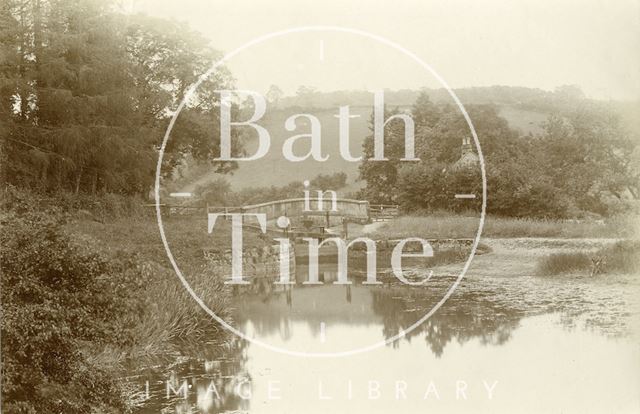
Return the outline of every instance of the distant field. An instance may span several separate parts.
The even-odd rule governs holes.
[[[229,179],[235,190],[248,187],[278,186],[287,184],[292,181],[300,181],[313,178],[319,174],[330,174],[336,172],[346,172],[348,179],[349,190],[358,188],[356,181],[358,174],[358,163],[345,161],[340,155],[338,141],[339,134],[337,114],[337,109],[329,110],[313,110],[309,112],[320,120],[321,128],[323,154],[329,155],[329,159],[324,162],[318,162],[313,159],[298,163],[288,162],[282,155],[282,146],[284,141],[291,136],[306,133],[310,130],[308,121],[302,118],[298,119],[298,130],[291,132],[284,128],[285,120],[294,113],[304,112],[300,110],[288,109],[270,113],[259,123],[270,131],[271,139],[271,148],[269,153],[262,159],[250,162],[240,163],[239,169]],[[358,156],[362,151],[362,144],[365,138],[369,133],[368,124],[371,108],[367,107],[355,107],[350,109],[352,114],[361,116],[350,120],[350,148],[352,156]],[[251,139],[246,145],[249,154],[255,153],[258,144],[257,139]],[[308,150],[308,146],[301,144],[299,149],[294,148],[294,154],[305,154]]]
[[[542,127],[549,114],[535,111],[522,109],[510,106],[500,106],[499,113],[500,116],[506,119],[510,127],[519,131],[526,135],[526,134],[531,133],[535,135],[541,134],[544,131]]]

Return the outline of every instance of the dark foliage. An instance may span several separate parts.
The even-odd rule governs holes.
[[[467,105],[466,109],[473,122],[483,153],[487,182],[487,212],[500,216],[552,218],[612,215],[631,208],[639,193],[638,140],[623,127],[619,116],[606,107],[586,100],[571,88],[562,104],[563,112],[550,116],[540,136],[524,136],[512,129],[492,105]],[[482,185],[479,164],[461,167],[455,163],[460,159],[462,138],[471,136],[468,125],[458,109],[446,104],[434,105],[424,93],[419,95],[412,109],[416,135],[415,149],[420,162],[400,162],[404,149],[404,130],[393,120],[385,127],[385,154],[390,160],[384,162],[367,160],[373,155],[373,136],[368,136],[363,145],[365,159],[360,167],[360,176],[367,184],[359,195],[373,202],[399,203],[405,211],[466,210],[480,208]],[[453,197],[458,193],[473,193],[477,199],[461,202]],[[387,111],[387,117],[399,111]]]
[[[0,3],[0,146],[0,155],[12,161],[3,165],[5,180],[14,185],[51,193],[69,191],[78,194],[112,193],[145,195],[154,179],[159,142],[168,124],[169,115],[183,98],[187,90],[219,54],[207,46],[208,42],[182,24],[141,16],[125,16],[118,13],[110,1],[86,0],[59,1],[47,0],[5,0]],[[231,80],[227,71],[222,69],[201,85],[182,112],[165,152],[163,175],[167,176],[188,153],[196,159],[208,159],[218,155],[217,140],[212,139],[218,128],[215,90],[225,88]],[[234,163],[216,163],[213,169],[224,174],[236,167]]]
[[[146,283],[132,257],[106,255],[86,241],[75,243],[62,231],[59,212],[54,209],[43,212],[34,211],[35,199],[26,205],[14,200],[13,209],[2,216],[0,235],[0,265],[2,269],[2,383],[3,411],[9,413],[85,413],[97,408],[107,411],[124,412],[126,407],[122,392],[115,378],[114,367],[105,367],[98,363],[100,352],[109,347],[117,348],[130,345],[134,334],[133,329],[141,312],[140,303],[136,297]]]

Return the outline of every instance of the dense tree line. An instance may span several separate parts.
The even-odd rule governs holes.
[[[563,110],[547,118],[541,135],[525,135],[511,128],[492,105],[466,105],[478,135],[485,161],[488,193],[487,212],[500,215],[527,217],[577,217],[591,214],[610,215],[629,208],[631,201],[638,199],[640,187],[638,139],[623,126],[617,113],[605,105],[587,100],[572,89],[564,95]],[[375,202],[398,203],[407,211],[416,211],[479,209],[480,197],[462,202],[454,200],[455,193],[468,192],[480,196],[482,186],[479,168],[456,168],[462,137],[470,136],[469,128],[457,107],[445,104],[434,104],[425,92],[416,99],[411,111],[416,124],[416,151],[421,163],[400,162],[404,147],[403,123],[390,121],[385,130],[385,152],[391,160],[387,162],[366,161],[373,153],[373,137],[368,137],[364,144],[365,161],[360,165],[360,176],[367,184],[360,196]],[[391,116],[397,109],[387,111]]]
[[[119,13],[112,2],[100,0],[4,0],[0,5],[0,125],[2,153],[5,180],[17,186],[53,192],[145,194],[153,180],[158,147],[170,116],[190,86],[207,70],[218,55],[204,39],[184,25],[143,16],[132,16]],[[229,84],[231,77],[224,69],[202,84],[179,118],[167,149],[165,175],[188,153],[198,159],[213,158],[218,140],[212,139],[217,130],[214,90]],[[234,168],[234,164],[221,164],[211,167],[221,172]]]
[[[522,109],[536,110],[547,112],[551,109],[555,110],[564,108],[577,99],[582,99],[586,97],[578,85],[562,85],[550,91],[534,88],[516,86],[494,85],[483,87],[477,87],[455,88],[455,92],[458,97],[465,105],[476,104],[487,104],[506,105]],[[302,86],[296,90],[296,95],[280,97],[279,102],[281,107],[334,108],[339,105],[362,106],[370,106],[373,99],[373,92],[364,90],[343,90],[327,92],[319,91],[312,87]],[[413,104],[422,92],[427,92],[431,100],[436,103],[442,103],[451,102],[449,91],[443,88],[425,88],[421,90],[411,89],[385,90],[385,103],[394,106],[407,107]],[[276,85],[272,85],[274,92],[278,89]]]

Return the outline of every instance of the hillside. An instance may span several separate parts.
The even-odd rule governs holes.
[[[312,178],[318,175],[343,171],[348,174],[349,191],[357,186],[358,168],[359,163],[345,161],[340,155],[338,143],[339,132],[337,114],[337,109],[324,109],[307,111],[319,119],[322,127],[322,144],[323,154],[328,155],[329,159],[323,163],[311,159],[295,164],[284,159],[282,153],[282,146],[285,139],[297,134],[284,129],[284,123],[287,118],[299,110],[287,109],[272,112],[266,116],[261,124],[267,128],[271,135],[271,149],[267,155],[259,160],[240,164],[239,168],[229,179],[234,189],[250,187],[275,186],[284,185],[292,181],[301,181]],[[350,121],[350,152],[355,156],[361,152],[363,140],[369,133],[368,123],[371,107],[355,107],[351,109],[351,114],[360,116]],[[298,121],[298,130],[302,133],[309,130],[309,122],[301,117]],[[245,143],[249,154],[255,153],[257,146],[257,139],[252,139]],[[300,148],[296,153],[303,153],[308,148]]]
[[[263,159],[239,164],[239,168],[227,178],[235,190],[249,187],[280,186],[293,181],[300,181],[313,178],[319,174],[328,174],[342,171],[348,175],[347,187],[341,190],[344,194],[357,190],[363,184],[358,181],[358,163],[345,161],[339,154],[338,143],[338,119],[334,117],[337,112],[334,108],[308,111],[320,119],[322,126],[323,151],[330,156],[326,163],[309,160],[300,163],[293,168],[291,163],[283,159],[281,151],[283,141],[294,134],[284,129],[284,120],[293,113],[285,110],[273,112],[262,120],[261,125],[265,126],[271,133],[272,145],[271,150]],[[499,108],[500,115],[506,119],[511,127],[525,133],[539,134],[542,130],[542,124],[549,114],[535,111],[520,109],[509,106]],[[371,107],[353,107],[350,112],[361,117],[352,119],[350,125],[350,147],[352,155],[360,154],[364,139],[370,133],[368,123],[371,112]],[[205,174],[182,189],[186,191],[193,191],[195,187],[215,178],[216,174]],[[257,147],[257,138],[247,140],[246,146],[249,154],[254,153]],[[304,123],[300,121],[300,129],[302,132]]]
[[[329,159],[325,162],[317,162],[313,160],[307,160],[298,164],[293,169],[290,162],[284,160],[281,151],[283,140],[295,134],[284,129],[284,121],[295,110],[283,110],[275,112],[264,118],[262,124],[271,132],[272,144],[271,151],[261,160],[245,163],[241,163],[239,169],[228,179],[234,188],[258,187],[276,185],[283,185],[293,181],[300,181],[313,178],[317,175],[342,171],[347,173],[349,186],[344,192],[351,191],[359,186],[356,181],[358,176],[358,163],[345,161],[340,155],[338,144],[338,119],[333,116],[337,113],[336,109],[321,109],[308,111],[320,120],[322,127],[322,145],[324,153],[329,155]],[[502,106],[499,111],[501,116],[507,120],[512,128],[520,130],[525,134],[530,132],[536,134],[542,131],[542,124],[549,115],[537,111],[521,109],[510,106]],[[369,132],[368,121],[371,115],[371,107],[351,107],[351,114],[361,116],[350,121],[350,148],[353,155],[361,153],[362,143]],[[257,150],[257,139],[252,139],[247,144],[249,155]],[[308,124],[301,120],[299,124],[300,131],[308,131]]]
[[[365,91],[338,91],[325,93],[314,93],[304,96],[282,98],[274,111],[271,106],[260,123],[271,133],[271,151],[260,160],[240,164],[238,169],[228,178],[234,189],[280,185],[312,178],[319,174],[345,172],[348,176],[348,187],[342,190],[343,194],[358,189],[362,183],[357,182],[358,172],[358,163],[347,162],[340,156],[338,148],[338,120],[335,116],[340,105],[350,105],[351,114],[360,116],[350,121],[350,148],[354,156],[360,154],[363,141],[370,132],[368,125],[372,110],[372,94]],[[519,131],[524,135],[542,133],[542,127],[549,115],[575,104],[575,99],[581,99],[585,102],[608,105],[621,116],[631,131],[640,131],[640,124],[637,114],[638,104],[633,102],[601,102],[584,99],[576,87],[562,87],[553,92],[530,88],[499,86],[456,89],[456,94],[465,105],[480,104],[491,104],[497,107],[500,115],[507,121],[510,127]],[[294,166],[283,158],[281,153],[283,140],[295,134],[284,129],[284,119],[296,113],[310,113],[320,120],[322,127],[322,145],[324,153],[331,157],[326,162],[306,161]],[[385,91],[385,102],[391,107],[410,108],[420,91],[402,90],[398,91]],[[452,102],[445,89],[427,89],[430,99],[437,103]],[[184,187],[185,192],[193,190],[197,186],[216,177],[206,173]],[[250,139],[246,144],[249,154],[255,152],[258,139]],[[299,132],[308,131],[308,122],[299,119]]]

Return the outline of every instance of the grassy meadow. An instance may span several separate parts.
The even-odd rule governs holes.
[[[260,123],[269,131],[271,138],[271,147],[268,153],[261,159],[251,162],[239,162],[239,168],[228,179],[235,190],[250,187],[257,187],[282,186],[294,181],[302,181],[329,172],[345,172],[348,177],[347,181],[349,188],[342,189],[343,193],[356,190],[360,187],[357,182],[359,163],[346,161],[340,155],[338,142],[339,130],[338,120],[335,116],[338,112],[338,105],[334,108],[305,110],[293,108],[268,112]],[[309,131],[309,121],[303,118],[298,119],[296,132],[287,131],[284,127],[286,119],[297,113],[310,113],[318,118],[321,124],[322,148],[323,153],[330,156],[325,162],[319,162],[312,159],[297,163],[292,163],[283,157],[282,152],[283,143],[287,138],[303,132],[297,131]],[[368,124],[371,113],[371,107],[350,107],[351,114],[360,116],[350,121],[350,151],[355,156],[361,152],[364,139],[370,133]],[[252,154],[256,151],[258,143],[256,138],[252,136],[245,144],[248,154]],[[294,146],[294,152],[303,153],[308,150],[304,147]]]
[[[508,218],[488,216],[485,221],[482,234],[482,238],[634,238],[640,235],[640,219],[633,216],[622,216],[609,219],[602,222],[588,221],[548,220],[521,218]],[[408,215],[399,217],[383,224],[372,233],[372,237],[390,239],[413,237],[436,238],[468,238],[475,237],[479,223],[478,216],[456,215],[449,213],[439,213],[430,216]]]
[[[140,254],[145,259],[157,262],[163,265],[170,266],[161,238],[155,215],[155,211],[150,208],[148,213],[143,216],[116,218],[103,223],[92,220],[78,220],[68,223],[66,227],[67,231],[79,236],[88,236],[100,241],[105,248],[113,250],[123,250]],[[174,216],[163,219],[163,227],[167,240],[176,259],[182,259],[181,265],[190,266],[198,265],[203,249],[211,249],[219,251],[230,249],[231,245],[230,223],[220,220],[211,234],[207,233],[207,219],[193,216]],[[262,245],[264,241],[252,233],[246,233],[244,239],[244,245],[250,247]]]

